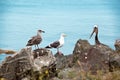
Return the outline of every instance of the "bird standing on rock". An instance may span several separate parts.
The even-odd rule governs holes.
[[[62,33],[59,40],[52,43],[45,47],[46,48],[56,48],[57,49],[57,53],[61,54],[63,53],[59,52],[59,48],[63,46],[64,44],[64,37],[66,37],[66,34]]]
[[[101,44],[98,38],[98,26],[96,25],[94,25],[94,27],[93,31],[90,36],[90,39],[92,37],[93,33],[96,33],[95,38],[95,43],[96,45],[100,45]]]
[[[38,43],[39,44],[40,44],[42,40],[42,35],[40,34],[45,33],[45,31],[39,30],[37,31],[37,35],[32,37],[28,42],[26,46],[30,46],[35,45],[35,49],[37,45],[38,48],[39,49]]]

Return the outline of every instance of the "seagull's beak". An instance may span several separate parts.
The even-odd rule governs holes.
[[[38,32],[43,33],[44,33],[46,32],[42,30],[38,30]]]
[[[67,37],[67,35],[65,34],[62,36]]]
[[[45,33],[45,31],[41,31],[44,33]]]

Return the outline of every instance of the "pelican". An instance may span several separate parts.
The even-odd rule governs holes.
[[[98,38],[98,26],[96,25],[94,25],[94,27],[93,31],[90,36],[90,39],[94,33],[96,33],[95,38],[95,43],[96,45],[100,45],[101,44]]]
[[[61,48],[64,44],[64,37],[66,37],[66,34],[62,33],[60,36],[60,39],[57,41],[53,42],[44,48],[56,48],[57,49],[57,53],[61,53],[59,52],[59,48]]]
[[[32,37],[28,42],[26,46],[30,46],[35,45],[35,49],[37,45],[38,49],[39,49],[38,43],[39,44],[40,44],[42,40],[42,38],[41,33],[45,33],[45,31],[39,30],[37,31],[37,35]]]

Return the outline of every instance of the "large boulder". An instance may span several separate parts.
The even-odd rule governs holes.
[[[19,52],[18,52],[15,54],[11,56],[9,56],[3,61],[1,66],[0,67],[0,77],[4,78],[8,80],[32,80],[30,79],[35,80],[37,80],[45,78],[47,75],[49,78],[50,73],[49,75],[50,71],[52,75],[52,71],[54,74],[56,69],[56,63],[55,65],[56,61],[55,63],[56,60],[51,51],[46,49],[40,49],[34,51],[34,52],[30,49],[32,48],[24,48]],[[40,56],[38,55],[35,59],[33,55],[37,54],[35,53],[39,54],[43,54],[45,55]]]
[[[73,55],[72,54],[68,55],[61,55],[57,53],[55,54],[56,62],[56,67],[57,69],[61,69],[68,68],[73,66],[72,59],[73,61]]]
[[[76,44],[73,52],[73,62],[74,62],[76,66],[81,66],[83,70],[88,71],[93,71],[91,72],[96,73],[97,70],[102,70],[106,71],[104,70],[109,70],[109,59],[110,57],[114,52],[112,49],[107,46],[103,44],[99,45],[90,45],[90,44],[87,40],[83,40],[79,39]],[[80,61],[80,65],[79,63]]]
[[[114,44],[115,48],[115,50],[114,54],[110,57],[110,71],[117,70],[115,69],[120,69],[120,39],[117,39]]]
[[[109,62],[110,71],[116,70],[120,69],[120,54],[118,53],[116,53],[110,57],[110,64]]]
[[[39,71],[40,71],[42,67],[47,66],[54,64],[56,64],[56,59],[50,50],[42,48],[41,49],[37,49],[33,51],[34,59],[34,66],[38,66],[36,67],[38,72]]]
[[[1,67],[0,65],[0,76],[5,78],[9,80],[17,80],[18,79],[19,80],[24,77],[25,77],[25,73],[29,72],[29,70],[31,70],[33,66],[34,65],[32,61],[33,61],[30,55],[31,55],[31,49],[22,49],[21,51],[12,56],[8,56],[3,62]]]
[[[115,41],[114,45],[117,52],[120,52],[120,39],[119,39]]]

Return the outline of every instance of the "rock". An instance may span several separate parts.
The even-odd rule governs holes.
[[[112,49],[107,46],[102,44],[100,45],[90,45],[88,41],[86,40],[80,40],[82,39],[78,40],[75,46],[73,53],[73,59],[74,65],[79,66],[81,66],[83,70],[88,71],[93,71],[91,72],[96,73],[97,70],[105,70],[103,71],[109,70],[109,59],[110,57],[114,52]],[[76,63],[78,63],[79,60],[81,64],[80,65]]]
[[[115,50],[114,54],[110,57],[110,61],[109,65],[110,67],[110,71],[117,70],[115,69],[120,69],[120,39],[119,39],[117,40],[116,40],[114,44],[115,48]]]
[[[87,40],[83,40],[79,39],[77,42],[73,51],[73,63],[77,64],[76,63],[78,59],[79,60],[82,62],[85,62],[86,61],[85,57],[88,53],[88,52],[91,47],[91,46]]]
[[[6,57],[6,58],[2,63],[0,66],[0,79],[13,80],[84,80],[88,79],[92,80],[94,78],[90,78],[91,73],[88,72],[92,72],[92,75],[97,73],[99,70],[105,72],[106,72],[109,70],[111,71],[115,69],[116,68],[120,68],[120,55],[118,50],[115,51],[106,45],[103,44],[99,45],[90,45],[90,43],[86,40],[79,39],[76,44],[74,49],[73,54],[65,55],[64,55],[57,53],[54,56],[50,50],[43,48],[37,49],[32,51],[32,49],[30,48],[24,48],[11,56]],[[96,77],[98,77],[102,74],[98,74],[98,76]],[[103,72],[102,75],[104,74]]]
[[[25,76],[27,72],[29,72],[30,69],[31,71],[33,64],[31,57],[30,59],[31,55],[30,57],[31,53],[31,49],[22,49],[21,51],[12,56],[7,57],[4,62],[3,62],[1,67],[0,68],[0,76],[1,76],[9,80],[17,80],[18,79],[19,80]]]
[[[31,51],[31,48],[23,48],[21,51],[13,55],[8,57],[3,61],[1,66],[0,67],[0,77],[4,78],[8,80],[32,80],[30,79],[35,80],[39,80],[39,79],[41,80],[47,76],[48,76],[49,79],[49,76],[53,76],[53,75],[55,76],[56,67],[55,60],[56,62],[54,55],[53,57],[52,52],[46,49],[41,49],[37,50],[37,53],[40,54],[45,54],[41,56],[41,55],[36,57],[34,60],[33,55],[33,53],[35,56],[36,51],[35,49],[34,53]]]
[[[73,51],[73,54],[77,54],[75,55],[80,54],[81,54],[85,52],[89,49],[90,49],[91,46],[89,42],[86,40],[79,39],[77,42]]]
[[[8,50],[0,49],[0,54],[4,53],[7,54],[15,54],[17,52],[13,50]]]
[[[79,78],[80,79],[74,79],[79,76],[80,77],[80,69],[78,68],[73,68],[75,67],[71,68],[65,68],[59,72],[58,77],[60,80],[62,79],[63,80],[82,80]]]
[[[55,54],[56,60],[56,68],[58,69],[62,69],[72,67],[73,63],[72,65],[73,55],[72,54],[68,55],[61,55],[57,53]]]
[[[117,52],[120,52],[120,39],[119,39],[115,41],[114,45]]]
[[[56,59],[50,50],[46,49],[42,48],[44,49],[40,48],[42,49],[38,49],[34,50],[33,54],[35,59],[34,60],[35,65],[39,67],[36,68],[38,68],[37,71],[38,71],[44,66],[48,66],[54,63],[55,65],[56,63]],[[35,56],[36,55],[38,56]]]
[[[109,68],[110,66],[110,71],[116,70],[120,69],[120,54],[118,53],[116,53],[110,57]]]

